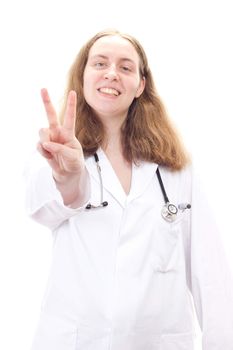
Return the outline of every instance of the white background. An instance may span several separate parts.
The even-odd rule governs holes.
[[[15,1],[10,0],[0,3],[0,101],[1,121],[0,134],[1,185],[0,273],[0,348],[6,350],[29,349],[38,318],[51,258],[52,240],[49,230],[29,220],[24,209],[24,191],[22,177],[25,161],[35,146],[39,127],[46,126],[46,120],[40,97],[40,90],[43,86],[48,88],[57,108],[62,95],[68,70],[81,45],[98,31],[108,28],[115,28],[133,35],[142,43],[148,55],[158,91],[166,106],[169,114],[175,123],[191,153],[215,213],[231,268],[233,267],[232,248],[233,244],[232,219],[233,179],[232,156],[233,146],[232,125],[233,107],[232,103],[233,67],[232,35],[233,31],[231,0],[210,1],[206,0],[136,1],[71,1],[27,0]]]

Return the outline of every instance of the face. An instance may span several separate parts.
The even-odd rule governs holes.
[[[139,97],[144,90],[145,80],[140,77],[139,68],[139,56],[133,45],[126,39],[119,36],[104,36],[96,41],[90,49],[87,63],[84,72],[83,82],[84,96],[88,104],[90,105],[100,118],[111,118],[115,117],[124,119],[127,115],[128,109],[134,99]]]

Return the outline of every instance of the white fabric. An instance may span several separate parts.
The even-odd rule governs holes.
[[[175,223],[167,223],[160,214],[164,201],[156,174],[157,165],[145,162],[133,167],[131,189],[127,197],[117,177],[102,150],[98,151],[104,188],[104,200],[110,204],[105,208],[87,210],[83,207],[74,209],[65,206],[53,180],[49,166],[45,165],[37,171],[29,169],[27,179],[27,206],[30,217],[52,229],[54,242],[53,260],[47,288],[43,300],[40,320],[31,350],[193,350],[194,329],[192,297],[203,334],[203,350],[233,350],[233,286],[232,279],[214,220],[191,167],[178,172],[172,172],[160,166],[161,175],[170,201],[174,204],[191,203],[192,208],[179,213]],[[94,157],[89,157],[86,162],[91,184],[91,204],[99,204],[100,196],[100,185]]]

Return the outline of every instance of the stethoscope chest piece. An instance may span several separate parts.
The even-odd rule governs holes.
[[[161,213],[162,216],[166,221],[170,222],[174,222],[176,220],[178,211],[177,207],[169,202],[167,202],[163,207]]]

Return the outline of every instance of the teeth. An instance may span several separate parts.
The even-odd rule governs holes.
[[[99,91],[107,94],[118,96],[119,94],[120,93],[116,90],[112,88],[100,88]]]

